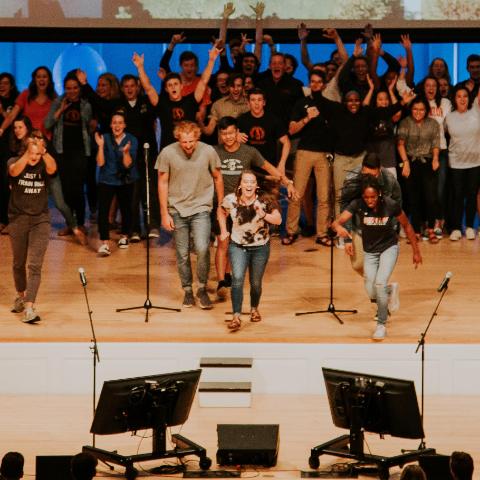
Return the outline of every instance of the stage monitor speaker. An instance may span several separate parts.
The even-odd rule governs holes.
[[[72,480],[71,469],[71,465],[72,455],[60,455],[58,456],[36,456],[36,480]]]
[[[271,425],[267,424],[217,424],[217,430],[218,440],[217,465],[258,465],[268,467],[276,466],[279,446],[279,425],[275,424]]]
[[[419,465],[424,471],[426,475],[427,480],[453,480],[450,470],[450,456],[446,455],[436,454],[430,455],[423,455],[419,456]]]

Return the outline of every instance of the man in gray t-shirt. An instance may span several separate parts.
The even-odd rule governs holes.
[[[178,141],[164,148],[159,154],[155,167],[159,171],[158,184],[162,226],[168,231],[173,232],[176,247],[177,265],[182,287],[185,292],[183,306],[187,308],[195,304],[192,287],[193,279],[190,258],[190,238],[193,238],[194,250],[197,255],[197,268],[198,288],[196,296],[202,309],[211,309],[212,305],[206,290],[210,263],[209,246],[211,226],[210,213],[213,207],[213,194],[214,188],[220,204],[223,199],[223,180],[220,170],[220,160],[214,148],[199,141],[200,129],[194,122],[181,122],[175,127],[174,134]]]

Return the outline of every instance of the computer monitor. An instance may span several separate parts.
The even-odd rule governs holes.
[[[161,429],[165,427],[183,424],[187,420],[199,381],[201,370],[195,370],[108,381],[104,382],[91,429],[91,433],[103,435],[148,429]]]
[[[414,382],[409,380],[402,380],[374,375],[323,368],[323,372],[332,419],[335,426],[346,429],[359,428],[365,431],[382,434],[388,434],[395,437],[419,439],[424,437],[422,425],[415,389]]]

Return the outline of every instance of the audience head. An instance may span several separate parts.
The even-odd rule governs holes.
[[[252,76],[246,75],[244,77],[244,92],[247,93],[254,89],[255,87],[254,80]]]
[[[96,467],[98,463],[97,459],[91,454],[87,452],[83,452],[74,456],[71,461],[71,470],[74,480],[91,480],[95,477],[96,473]]]
[[[325,62],[324,66],[326,74],[326,83],[327,83],[334,77],[337,72],[338,68],[338,66],[335,62],[331,61],[327,61],[329,62]]]
[[[318,70],[312,70],[309,74],[309,85],[312,92],[318,92],[323,90],[326,84],[325,79],[325,74],[322,72]]]
[[[340,66],[343,64],[342,58],[338,50],[336,49],[331,53],[330,57],[330,61],[336,64],[338,68]]]
[[[474,465],[472,457],[468,453],[456,451],[451,454],[450,461],[450,469],[454,480],[471,480],[473,475]]]
[[[284,55],[285,63],[285,71],[288,75],[293,76],[295,73],[298,67],[298,60],[291,54],[288,53]]]
[[[467,57],[467,70],[470,74],[470,78],[475,81],[479,81],[480,79],[480,55],[476,54],[472,54]]]
[[[242,51],[241,48],[242,42],[240,38],[232,38],[229,42],[230,51],[230,55],[235,64],[237,58],[241,55]]]
[[[30,120],[27,116],[19,115],[14,121],[10,136],[9,143],[9,147],[10,151],[17,155],[22,155],[26,149],[27,140],[33,128]]]
[[[400,478],[400,480],[426,480],[426,476],[425,473],[422,468],[418,465],[411,464],[403,468]]]
[[[66,74],[63,81],[64,93],[64,97],[70,102],[75,102],[79,100],[81,95],[81,85],[76,75],[76,71],[71,71]]]
[[[376,153],[372,152],[368,152],[365,156],[362,162],[361,173],[375,177],[379,176],[381,164],[380,159]]]
[[[355,114],[360,110],[361,104],[360,94],[355,90],[351,90],[344,95],[344,99],[343,100],[346,107],[350,112],[350,113]]]
[[[116,76],[112,73],[106,72],[99,76],[98,78],[96,91],[100,97],[107,99],[114,99],[119,98],[120,94],[120,85],[118,80]]]
[[[218,129],[221,141],[225,148],[228,149],[237,146],[238,142],[237,138],[238,132],[238,124],[237,120],[233,117],[229,116],[225,116],[220,119],[218,123]]]
[[[182,97],[182,82],[181,78],[179,74],[174,72],[172,72],[167,74],[164,80],[164,87],[170,99],[170,100],[179,101]]]
[[[450,98],[451,91],[453,87],[452,86],[447,78],[440,78],[439,80],[438,78],[439,91],[442,98]]]
[[[259,62],[256,56],[252,53],[248,52],[241,55],[241,72],[246,76],[251,76],[255,74],[258,70],[259,66]]]
[[[285,65],[286,67],[285,55],[277,52],[271,55],[269,67],[273,78],[276,81],[280,80],[285,73]]]
[[[428,114],[430,107],[427,100],[423,97],[417,97],[410,103],[410,113],[412,118],[417,122],[421,122],[425,119]]]
[[[357,57],[354,61],[352,70],[357,80],[361,82],[366,82],[367,80],[368,68],[368,63],[365,57]]]
[[[124,112],[120,111],[117,111],[113,113],[111,117],[110,126],[113,136],[118,138],[118,137],[122,136],[126,128],[126,121]]]
[[[18,480],[23,477],[24,459],[23,455],[18,452],[7,452],[2,459],[0,469],[0,473],[3,479],[8,480]]]
[[[255,88],[248,93],[248,98],[251,114],[258,116],[262,115],[266,104],[265,94],[262,89]]]
[[[188,121],[181,121],[175,126],[173,134],[182,149],[187,156],[187,157],[191,157],[196,147],[200,137],[201,133],[200,127],[194,122]]]
[[[468,89],[460,83],[454,88],[453,95],[453,106],[454,110],[456,110],[460,112],[464,112],[468,110],[473,104],[473,100]]]
[[[218,91],[221,95],[221,96],[225,96],[229,94],[228,82],[230,74],[229,73],[225,71],[219,70],[216,75],[215,78],[215,85]]]
[[[15,97],[18,95],[18,91],[15,79],[13,75],[7,72],[2,72],[4,73],[0,73],[0,97],[6,98]]]
[[[34,100],[40,93],[44,93],[48,98],[53,99],[56,97],[51,71],[45,66],[39,66],[32,72],[31,77],[31,81],[28,88],[29,92],[28,97],[28,101]]]
[[[139,78],[137,76],[130,74],[126,74],[122,76],[120,84],[121,86],[121,90],[123,95],[127,101],[135,101],[138,97],[141,91],[141,86]]]
[[[390,105],[391,103],[390,95],[388,91],[386,90],[378,90],[375,95],[375,103],[376,107],[386,107]]]
[[[243,97],[244,91],[244,82],[243,75],[239,73],[234,73],[229,76],[227,83],[229,90],[229,95],[233,100],[237,100]]]
[[[429,67],[428,75],[437,79],[444,78],[450,82],[450,76],[449,72],[448,65],[443,58],[437,57],[432,60]]]
[[[190,51],[185,51],[180,54],[179,61],[182,70],[182,74],[183,74],[186,80],[191,81],[194,79],[197,74],[199,63],[198,58],[196,54]]]
[[[435,77],[431,76],[427,76],[423,81],[423,93],[425,97],[429,102],[434,100],[438,107],[440,106],[441,98],[438,81]]]

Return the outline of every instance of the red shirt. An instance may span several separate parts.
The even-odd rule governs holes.
[[[24,115],[28,117],[32,123],[33,128],[41,130],[44,135],[49,139],[51,139],[51,132],[45,130],[44,121],[50,110],[52,102],[48,97],[44,104],[39,104],[35,99],[28,101],[28,89],[26,89],[16,98],[16,103],[20,108]]]

